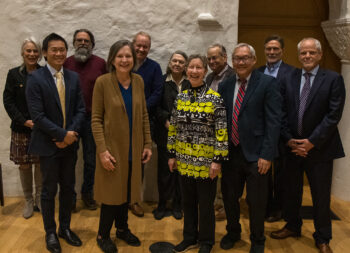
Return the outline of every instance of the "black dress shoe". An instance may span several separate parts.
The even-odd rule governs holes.
[[[122,231],[118,230],[116,232],[116,237],[126,242],[128,245],[136,247],[140,246],[141,244],[140,240],[133,234],[131,232],[129,229],[126,229]]]
[[[230,234],[226,234],[221,240],[220,243],[220,247],[225,250],[227,250],[233,248],[234,244],[238,241],[240,240],[240,235],[235,236]]]
[[[56,253],[60,253],[61,251],[61,249],[59,241],[57,237],[56,233],[48,233],[50,234],[46,234],[45,238],[46,244],[46,248],[51,252]]]
[[[82,199],[85,205],[86,209],[91,210],[96,210],[98,206],[97,205],[96,201],[93,198],[92,194],[82,194]]]
[[[67,243],[73,246],[81,246],[82,244],[81,240],[80,239],[74,232],[69,229],[59,229],[58,236],[66,240]]]
[[[105,238],[99,238],[99,235],[96,240],[97,240],[97,243],[101,250],[105,253],[116,253],[118,252],[117,248],[115,244],[111,239],[110,237],[103,239]]]
[[[160,207],[156,208],[153,212],[154,217],[156,220],[160,220],[165,217],[165,212],[166,212],[165,208],[158,208]]]

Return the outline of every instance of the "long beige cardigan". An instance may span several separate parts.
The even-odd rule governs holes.
[[[115,73],[109,73],[99,77],[96,81],[93,93],[92,110],[92,130],[96,144],[96,165],[94,191],[95,197],[99,202],[110,205],[119,205],[127,202],[128,163],[129,141],[129,122],[124,102]],[[141,161],[144,148],[151,148],[151,140],[149,122],[144,91],[144,84],[141,76],[133,73],[131,78],[132,94],[132,166],[131,189],[131,203],[139,202],[141,198],[141,186],[142,182],[141,175]],[[100,161],[99,154],[108,150],[116,160],[116,171],[110,172],[104,169]]]

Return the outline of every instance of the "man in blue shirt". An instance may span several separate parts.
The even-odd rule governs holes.
[[[279,158],[275,159],[273,163],[272,171],[270,171],[269,180],[269,186],[268,201],[266,213],[266,222],[274,222],[280,220],[282,217],[282,207],[284,199],[283,196],[283,187],[284,183],[282,179],[283,179],[283,163],[285,152],[284,143],[279,143]],[[294,70],[295,68],[283,62],[282,60],[284,45],[284,39],[277,35],[271,35],[265,39],[264,49],[266,60],[266,64],[257,69],[267,75],[273,76],[280,82],[286,75]]]
[[[136,54],[136,63],[134,67],[134,72],[138,74],[143,78],[146,101],[149,117],[150,126],[152,139],[154,139],[154,133],[155,111],[158,104],[161,98],[162,92],[163,81],[162,80],[162,71],[159,64],[155,61],[147,57],[151,47],[151,37],[147,32],[140,31],[135,35],[133,39],[133,43]],[[130,208],[133,214],[140,217],[144,216],[144,212],[141,206],[137,203],[131,203]]]

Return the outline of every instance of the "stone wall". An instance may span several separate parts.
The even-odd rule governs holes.
[[[107,58],[109,48],[114,42],[120,39],[131,39],[133,34],[141,30],[148,32],[152,35],[152,48],[149,56],[160,63],[164,72],[171,53],[176,50],[183,50],[189,54],[196,53],[205,53],[208,46],[215,42],[223,43],[231,53],[237,38],[238,0],[215,1],[185,0],[155,0],[141,1],[135,0],[123,1],[119,0],[115,1],[107,0],[94,1],[66,0],[38,0],[34,1],[24,0],[2,0],[0,4],[0,89],[3,90],[8,69],[19,65],[22,61],[19,51],[22,39],[32,35],[41,41],[48,33],[55,32],[62,35],[70,45],[69,56],[72,52],[72,36],[75,29],[86,28],[91,30],[96,38],[95,54]],[[18,170],[14,164],[9,161],[10,129],[10,120],[3,107],[0,105],[0,161],[3,168],[4,190],[6,196],[22,195],[19,179]],[[81,174],[81,158],[77,167],[77,174]],[[210,13],[211,15],[201,15],[202,19],[197,17],[202,13]],[[78,176],[78,185],[81,180]],[[2,91],[0,97],[2,101]]]

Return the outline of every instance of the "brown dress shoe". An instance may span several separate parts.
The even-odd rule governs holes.
[[[218,210],[216,215],[215,217],[216,221],[221,221],[226,220],[226,215],[225,210],[222,206],[222,208]]]
[[[129,207],[129,208],[134,215],[139,217],[143,217],[144,215],[144,211],[142,207],[137,203],[132,203],[134,204],[130,204]]]
[[[329,244],[325,243],[321,243],[323,244],[317,244],[317,248],[319,248],[319,252],[322,253],[333,253],[332,249],[330,248]]]
[[[285,227],[281,229],[276,231],[271,232],[270,237],[276,239],[284,239],[290,237],[299,237],[301,236],[300,232],[298,233],[290,230]]]

